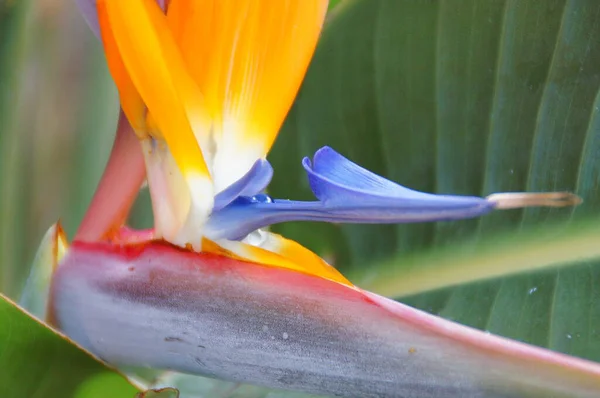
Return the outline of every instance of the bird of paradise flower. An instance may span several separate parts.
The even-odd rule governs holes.
[[[316,201],[277,200],[264,194],[274,171],[265,158],[296,95],[316,45],[329,2],[321,0],[254,1],[164,0],[80,0],[85,15],[103,42],[109,68],[119,90],[122,113],[111,158],[92,203],[71,246],[65,249],[52,273],[51,300],[47,318],[90,351],[115,366],[146,366],[288,389],[344,396],[500,396],[548,391],[593,396],[600,388],[600,368],[587,362],[479,332],[427,314],[358,288],[322,259],[298,243],[262,229],[276,223],[301,220],[359,223],[400,223],[463,219],[482,215],[494,210],[530,206],[560,206],[577,204],[578,197],[567,193],[499,193],[486,198],[431,194],[414,191],[371,173],[326,146],[302,162]],[[133,231],[122,225],[145,177],[150,187],[155,224],[153,230]],[[57,232],[54,237],[56,247],[67,246],[63,236]]]

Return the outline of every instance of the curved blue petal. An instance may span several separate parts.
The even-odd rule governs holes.
[[[263,159],[259,159],[254,164],[250,170],[245,175],[215,196],[213,212],[216,212],[228,205],[240,196],[253,196],[261,192],[267,187],[271,180],[273,175],[273,168],[267,160]]]
[[[288,221],[316,221],[354,223],[409,223],[452,220],[476,217],[487,213],[494,209],[495,203],[479,197],[428,194],[408,189],[373,173],[353,163],[327,146],[317,152],[312,163],[307,157],[303,161],[303,165],[307,172],[311,188],[319,201],[308,202],[272,199],[265,195],[238,198],[220,211],[213,213],[207,225],[206,235],[213,238],[241,239],[254,230],[265,226]]]
[[[372,200],[383,199],[387,200],[391,197],[404,198],[414,196],[420,197],[425,196],[436,196],[411,190],[373,173],[350,161],[326,145],[315,153],[313,164],[307,156],[302,161],[303,166],[307,173],[311,189],[318,199],[325,202],[334,201],[346,201],[347,196],[354,197],[366,195]]]

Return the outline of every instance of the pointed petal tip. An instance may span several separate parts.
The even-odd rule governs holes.
[[[287,239],[280,235],[265,231],[258,230],[249,235],[242,242],[234,241],[222,240],[218,242],[223,247],[229,250],[236,255],[238,259],[245,261],[250,261],[265,266],[277,268],[287,269],[314,276],[353,287],[354,285],[337,270],[326,262],[319,256],[295,241]]]
[[[333,155],[342,156],[330,146],[323,146],[316,151],[314,155],[315,160],[323,156],[328,156]]]
[[[53,277],[68,249],[68,244],[66,235],[59,221],[48,229],[41,241],[32,264],[29,275],[20,297],[19,304],[33,315],[42,320],[46,320],[48,316],[48,305],[50,286]]]
[[[530,207],[566,207],[577,206],[583,202],[582,198],[575,194],[568,192],[548,192],[534,193],[516,192],[509,192],[505,193],[500,193],[492,194],[486,197],[487,200],[495,204],[495,209],[512,209]]]

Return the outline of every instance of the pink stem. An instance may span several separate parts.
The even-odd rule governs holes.
[[[146,175],[143,155],[139,141],[121,110],[115,140],[108,163],[91,203],[75,236],[75,240],[84,241],[98,241],[109,237],[123,225],[135,200]]]

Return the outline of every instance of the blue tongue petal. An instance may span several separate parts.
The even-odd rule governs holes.
[[[347,197],[354,197],[368,195],[370,199],[396,197],[400,198],[404,197],[428,195],[406,188],[373,173],[350,161],[329,147],[323,147],[314,154],[314,166],[308,157],[303,158],[302,164],[308,175],[309,183],[314,194],[320,201],[331,201],[338,202],[345,201]]]
[[[262,194],[248,197],[241,196],[214,212],[207,225],[206,233],[209,238],[241,239],[254,230],[265,226],[288,221],[319,221],[341,223],[411,223],[462,219],[476,217],[494,210],[497,202],[478,197],[428,194],[406,188],[373,173],[355,164],[328,147],[318,150],[312,163],[307,157],[303,161],[303,165],[308,175],[309,183],[318,201],[307,202],[272,199]]]
[[[372,206],[408,209],[413,207],[423,209],[453,209],[469,207],[487,201],[481,197],[430,194],[409,189],[377,175],[350,161],[329,147],[324,147],[317,151],[314,157],[314,165],[309,158],[304,158],[302,163],[308,175],[309,183],[314,194],[323,203],[337,208],[358,207],[367,208]]]
[[[267,160],[263,159],[260,159],[255,162],[253,166],[244,176],[216,195],[213,209],[213,213],[219,211],[241,196],[253,196],[263,191],[267,187],[271,180],[273,175],[273,168]]]

